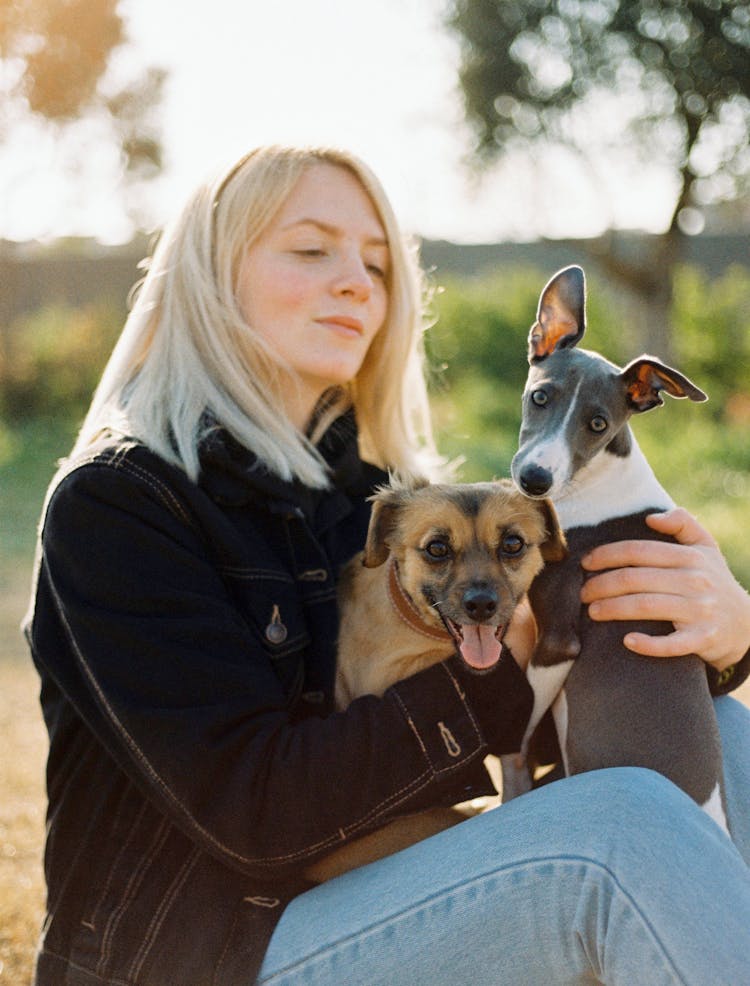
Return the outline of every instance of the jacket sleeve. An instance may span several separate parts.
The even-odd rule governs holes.
[[[531,692],[512,658],[502,662],[498,672],[467,683],[454,663],[438,665],[390,689],[382,699],[363,697],[343,713],[291,722],[283,693],[269,661],[233,605],[201,539],[169,487],[125,458],[116,467],[91,464],[78,468],[61,481],[50,498],[43,529],[35,613],[28,633],[36,661],[51,677],[116,763],[189,837],[229,865],[260,876],[290,871],[399,814],[436,804],[449,804],[489,791],[482,760],[491,749],[469,698],[480,679],[483,698],[495,711],[491,741],[496,751],[517,749],[531,707]]]
[[[707,671],[710,691],[712,695],[717,696],[729,694],[745,682],[750,676],[750,648],[743,658],[720,672],[707,664]]]

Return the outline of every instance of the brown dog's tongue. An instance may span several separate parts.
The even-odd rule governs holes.
[[[500,658],[502,644],[496,637],[498,627],[469,625],[461,625],[463,640],[460,647],[461,656],[468,665],[476,669],[487,669],[493,666]]]

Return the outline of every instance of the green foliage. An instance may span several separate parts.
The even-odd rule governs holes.
[[[58,120],[73,119],[94,100],[98,82],[106,68],[110,52],[124,41],[122,20],[116,10],[116,0],[67,0],[60,2],[46,0],[42,5],[35,0],[14,0],[9,9],[10,34],[5,35],[3,47],[9,49],[8,53],[24,59],[24,71],[20,85],[31,111]],[[44,43],[30,44],[31,34],[43,37]],[[2,7],[8,7],[8,0],[2,0]]]
[[[746,535],[750,489],[750,390],[747,377],[750,353],[750,271],[737,267],[712,282],[694,268],[682,267],[677,270],[674,312],[676,365],[709,394],[708,405],[667,400],[664,407],[634,420],[634,429],[655,470],[677,501],[697,513],[720,541],[739,577],[750,587],[750,540]],[[448,457],[464,459],[460,477],[471,481],[507,474],[517,445],[521,397],[527,370],[526,339],[547,274],[528,268],[509,268],[504,273],[472,279],[446,280],[433,302],[436,323],[427,336],[439,447]],[[80,308],[48,307],[16,321],[3,336],[5,348],[0,355],[0,456],[0,512],[5,530],[0,538],[0,555],[16,531],[23,545],[33,544],[33,523],[55,458],[67,450],[120,328],[122,315],[115,305]],[[588,328],[584,343],[621,365],[641,353],[627,303],[606,283],[592,276],[589,280]]]
[[[83,117],[107,121],[121,150],[127,175],[152,178],[161,167],[162,151],[154,110],[161,100],[166,74],[161,68],[150,67],[128,80],[123,79],[121,66],[116,80],[110,69],[112,55],[128,43],[119,0],[0,0],[0,64],[6,69],[0,91],[7,106],[6,120],[32,118],[51,121],[62,128]]]
[[[57,461],[69,452],[75,435],[75,421],[66,417],[42,417],[14,423],[0,421],[0,594],[16,581],[19,567],[27,566],[33,554],[36,528],[39,519],[46,489],[55,471]]]
[[[684,256],[685,234],[705,204],[737,200],[750,186],[750,16],[747,3],[735,0],[529,0],[451,0],[446,21],[461,43],[461,57],[458,72],[466,117],[475,134],[474,159],[482,167],[512,153],[543,163],[553,149],[572,155],[593,175],[604,175],[611,161],[658,164],[672,173],[675,191],[665,232],[653,238],[649,255],[624,258],[603,250],[597,255],[611,278],[640,297],[647,307],[650,335],[661,338],[659,348],[665,355],[671,351],[667,314],[674,300],[673,270]]]
[[[738,266],[729,269],[722,278],[712,281],[697,269],[684,267],[678,269],[675,280],[675,300],[673,317],[675,349],[686,372],[710,394],[712,415],[716,418],[750,425],[750,383],[747,376],[750,365],[750,279],[747,269]]]
[[[535,312],[540,282],[538,273],[527,270],[514,270],[501,277],[463,281],[447,281],[435,298],[436,323],[428,335],[428,353],[433,369],[434,406],[445,452],[451,457],[466,456],[466,472],[470,476],[477,468],[486,476],[498,471],[507,472],[519,425],[519,400],[526,374],[526,336]]]
[[[666,0],[658,5],[651,0],[503,0],[452,0],[447,23],[463,43],[459,74],[468,120],[474,125],[479,156],[491,159],[510,146],[543,138],[577,147],[582,154],[601,136],[585,125],[585,111],[604,90],[619,100],[612,109],[622,123],[616,138],[618,145],[627,131],[647,156],[661,155],[684,185],[677,205],[687,205],[687,192],[695,180],[701,181],[702,201],[738,196],[740,178],[750,170],[746,153],[750,121],[750,20],[746,4],[732,0]],[[706,167],[708,146],[712,165]]]
[[[89,305],[80,309],[61,306],[45,307],[12,323],[5,337],[4,350],[0,350],[0,414],[10,420],[49,415],[65,418],[80,417],[84,412],[121,326],[119,312],[101,305]]]
[[[683,267],[677,271],[674,316],[677,332],[678,366],[710,395],[709,404],[665,401],[665,407],[634,419],[633,428],[660,479],[678,502],[697,514],[719,540],[739,577],[750,587],[750,540],[746,537],[750,488],[750,390],[747,378],[750,354],[750,271],[734,268],[713,282],[694,269]],[[516,269],[493,277],[447,282],[435,301],[436,324],[430,333],[429,352],[433,367],[433,402],[440,448],[448,457],[463,460],[460,477],[468,482],[506,475],[517,446],[521,397],[527,370],[526,339],[546,275],[527,269]],[[589,283],[588,326],[584,344],[621,365],[640,354],[626,304],[606,285],[592,278]]]

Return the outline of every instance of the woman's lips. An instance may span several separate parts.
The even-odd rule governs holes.
[[[355,334],[358,336],[364,335],[364,326],[361,320],[353,317],[332,315],[316,319],[318,323],[339,329],[343,329],[347,334]]]

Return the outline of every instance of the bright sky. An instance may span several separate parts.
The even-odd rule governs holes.
[[[441,25],[442,0],[182,0],[122,0],[121,9],[139,62],[164,66],[170,73],[162,115],[167,170],[148,192],[150,225],[157,226],[177,210],[191,188],[208,173],[258,144],[273,141],[332,143],[354,150],[375,169],[388,191],[405,228],[424,236],[470,242],[597,234],[607,226],[658,229],[666,222],[673,201],[664,175],[612,160],[605,180],[596,185],[589,176],[577,176],[565,158],[535,166],[513,160],[477,188],[462,161],[470,145],[457,87],[458,45]],[[55,163],[53,147],[31,131],[16,138],[18,150],[11,160],[0,158],[0,189],[4,200],[0,218],[0,236],[22,239],[74,233],[115,241],[129,234],[114,188],[117,180],[99,143],[82,133],[79,172],[84,175],[84,192],[72,193]],[[593,126],[612,126],[605,113]]]

